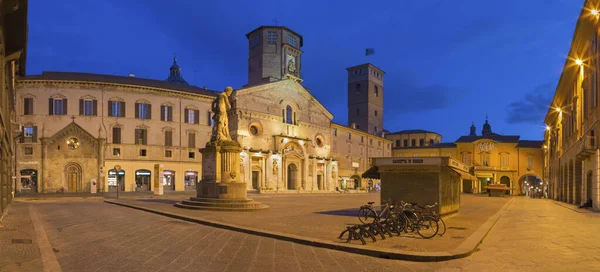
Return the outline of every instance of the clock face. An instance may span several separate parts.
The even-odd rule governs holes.
[[[80,146],[80,142],[77,138],[73,137],[70,137],[67,141],[67,145],[69,148],[73,150],[78,148]]]

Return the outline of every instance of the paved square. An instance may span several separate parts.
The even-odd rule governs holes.
[[[480,247],[479,251],[467,258],[437,263],[424,263],[389,260],[312,247],[190,223],[132,209],[94,201],[18,202],[11,206],[11,212],[5,220],[8,224],[14,218],[24,222],[29,210],[35,212],[51,246],[53,253],[63,271],[305,271],[566,271],[600,271],[600,213],[581,213],[561,206],[552,201],[517,197],[505,211]],[[20,244],[6,244],[7,239],[26,236],[10,231],[6,226],[0,230],[3,239],[0,248],[2,253],[12,250],[19,253],[0,258],[0,271],[51,271],[41,264],[40,253],[35,250],[15,250]],[[39,238],[30,232],[28,237],[32,237],[34,246]],[[27,264],[19,267],[16,263]]]

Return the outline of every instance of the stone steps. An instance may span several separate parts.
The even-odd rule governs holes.
[[[238,204],[251,203],[255,201],[251,199],[226,199],[210,198],[190,197],[190,200],[187,201],[199,202],[210,203],[240,203]]]

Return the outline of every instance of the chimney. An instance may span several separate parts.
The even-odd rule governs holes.
[[[356,129],[356,124],[355,123],[351,123],[351,127],[352,129]]]
[[[135,74],[133,73],[129,73],[129,77],[135,77]]]
[[[381,133],[381,137],[384,138],[385,138],[385,133],[383,130]]]

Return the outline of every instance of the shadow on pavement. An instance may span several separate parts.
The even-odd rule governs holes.
[[[327,211],[315,212],[313,213],[320,214],[330,215],[341,216],[348,216],[357,217],[358,215],[358,209],[352,208],[353,209],[335,210]]]

